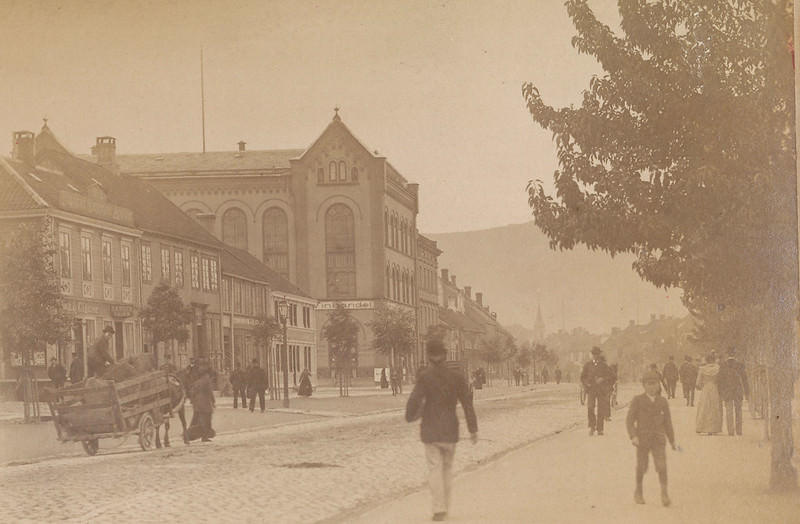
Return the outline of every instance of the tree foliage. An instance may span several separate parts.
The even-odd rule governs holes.
[[[154,344],[176,340],[180,342],[185,342],[189,336],[188,326],[193,319],[193,312],[190,306],[184,304],[177,290],[165,282],[161,282],[153,290],[147,301],[146,305],[141,309],[139,316],[142,321],[142,326],[150,331]]]
[[[416,345],[415,324],[416,320],[413,310],[383,305],[376,308],[374,320],[368,323],[374,335],[373,346],[376,351],[391,356],[391,367],[393,368],[397,357],[407,356],[412,353]]]
[[[22,223],[8,239],[0,253],[0,318],[0,330],[6,350],[20,352],[24,362],[29,364],[32,352],[37,349],[43,349],[46,343],[53,344],[67,342],[73,318],[65,309],[60,279],[55,268],[56,252],[51,224],[46,219],[38,223]]]
[[[330,355],[338,364],[348,362],[355,350],[357,349],[359,328],[357,321],[353,318],[349,311],[340,304],[337,304],[335,308],[328,315],[327,321],[322,330],[322,337],[325,338],[328,344]]]
[[[282,327],[279,321],[274,317],[267,315],[263,315],[256,319],[256,324],[253,328],[252,333],[254,340],[258,346],[263,348],[268,351],[271,347],[272,342],[276,336],[282,335]]]
[[[535,122],[553,133],[559,165],[554,174],[555,195],[549,194],[540,180],[529,183],[529,200],[537,225],[550,237],[552,248],[569,249],[580,243],[612,254],[635,254],[634,268],[641,277],[658,286],[682,288],[684,304],[701,320],[718,319],[725,308],[769,313],[760,315],[769,324],[763,344],[771,347],[771,389],[775,419],[771,486],[794,488],[798,483],[785,446],[791,441],[791,370],[797,302],[797,244],[793,51],[792,47],[792,3],[787,0],[756,2],[725,0],[694,2],[620,0],[621,36],[596,19],[585,0],[569,0],[565,5],[578,33],[571,42],[579,52],[595,57],[606,73],[592,78],[579,107],[556,109],[545,104],[534,84],[526,82],[522,92]]]

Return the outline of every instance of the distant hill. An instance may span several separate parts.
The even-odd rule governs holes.
[[[683,316],[688,313],[680,301],[681,290],[660,290],[639,278],[632,268],[633,257],[629,255],[612,258],[604,252],[589,250],[581,246],[569,251],[554,251],[549,248],[548,239],[532,222],[476,231],[424,235],[436,241],[443,253],[439,259],[439,269],[447,268],[459,287],[471,286],[473,298],[476,292],[483,292],[483,303],[497,313],[499,322],[505,326],[517,324],[524,329],[533,330],[539,306],[547,334],[580,326],[596,334],[609,333],[612,327],[624,327],[632,320],[641,323],[649,321],[651,315]]]

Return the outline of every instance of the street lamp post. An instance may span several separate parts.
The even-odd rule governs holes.
[[[284,299],[277,303],[279,315],[283,325],[283,338],[282,361],[283,387],[283,407],[288,409],[289,405],[288,376],[288,339],[287,328],[289,309],[289,303]]]

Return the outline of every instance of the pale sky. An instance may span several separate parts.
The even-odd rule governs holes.
[[[521,94],[522,82],[534,81],[549,104],[578,104],[592,74],[600,72],[592,58],[578,55],[569,42],[575,33],[561,0],[479,1],[363,0],[315,1],[266,1],[162,0],[156,1],[0,0],[0,97],[4,102],[0,117],[0,131],[8,138],[3,154],[10,152],[12,131],[40,129],[43,116],[62,142],[76,154],[88,154],[96,136],[115,135],[119,154],[201,151],[200,48],[204,50],[206,150],[234,150],[242,139],[249,149],[306,148],[321,134],[338,106],[344,123],[370,149],[377,150],[410,181],[420,184],[419,229],[423,234],[483,229],[532,220],[524,187],[531,178],[551,179],[556,162],[551,136],[532,122]],[[613,24],[616,16],[616,0],[597,0],[591,4],[601,19]]]

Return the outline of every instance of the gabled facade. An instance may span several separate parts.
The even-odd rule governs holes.
[[[380,302],[414,310],[418,305],[417,242],[418,185],[410,183],[391,166],[384,157],[366,148],[346,127],[337,113],[321,135],[306,150],[247,151],[241,142],[238,151],[232,153],[121,155],[107,161],[123,173],[147,180],[179,207],[196,218],[225,243],[247,251],[316,299],[315,324],[321,330],[335,304],[340,303],[350,310],[360,326],[358,354],[358,365],[363,376],[371,376],[373,368],[387,366],[387,358],[373,351],[368,324]],[[320,338],[316,343],[319,369],[324,376],[329,372],[327,343]],[[415,362],[406,362],[407,367],[414,367]]]

